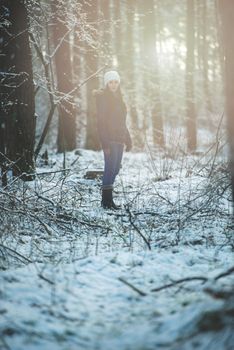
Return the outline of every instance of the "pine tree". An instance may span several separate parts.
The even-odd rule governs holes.
[[[86,1],[82,1],[83,10],[86,14],[87,18],[87,24],[91,33],[90,42],[86,42],[84,45],[85,57],[85,61],[86,65],[85,70],[88,77],[95,73],[98,69],[98,56],[97,52],[95,48],[95,43],[94,38],[96,34],[92,31],[97,24],[97,13],[98,15],[97,6],[97,2],[93,3],[89,0],[90,1],[84,0]],[[95,77],[87,82],[87,117],[86,138],[85,147],[88,149],[96,150],[100,149],[100,146],[98,138],[97,129],[95,101],[93,95],[93,90],[97,89],[98,83],[98,79]]]
[[[194,23],[195,19],[194,12],[194,0],[187,0],[187,16],[186,23],[187,21],[186,44],[187,49],[186,64],[186,115],[187,137],[187,143],[188,151],[192,152],[196,150],[197,144],[197,135],[196,116],[194,96],[194,46],[195,42],[194,37]]]
[[[234,12],[234,2],[231,0],[219,0],[219,6],[222,20],[223,36],[225,63],[225,73],[226,83],[225,87],[226,101],[227,125],[228,137],[230,153],[230,163],[231,181],[232,191],[233,205],[234,203],[234,87],[233,83],[234,79],[234,39],[233,34]]]
[[[0,42],[1,48],[1,59],[0,63],[1,79],[1,90],[0,123],[1,129],[0,148],[2,153],[1,158],[1,164],[5,170],[12,169],[14,176],[21,176],[22,179],[27,180],[31,178],[30,174],[34,172],[34,157],[35,127],[36,123],[35,116],[34,90],[32,64],[32,60],[29,41],[29,20],[26,7],[24,0],[15,1],[5,0],[1,2],[1,16],[4,20],[1,32],[1,38]]]
[[[73,90],[71,56],[69,37],[69,29],[66,22],[66,14],[64,1],[58,0],[52,0],[51,5],[54,16],[53,17],[53,25],[54,53],[57,81],[57,86],[59,94],[60,102],[58,107],[59,115],[57,146],[58,152],[69,151],[76,149],[76,124],[74,103],[73,96],[68,94]]]

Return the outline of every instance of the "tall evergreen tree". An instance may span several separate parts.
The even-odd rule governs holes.
[[[164,141],[163,124],[161,103],[160,90],[160,84],[159,75],[158,62],[156,54],[156,41],[159,30],[157,22],[159,14],[159,1],[150,0],[145,3],[141,3],[141,9],[143,17],[142,24],[143,35],[142,52],[142,57],[144,57],[144,76],[145,96],[149,96],[148,97],[147,101],[149,109],[149,113],[151,116],[153,142],[155,146],[164,146]]]
[[[187,53],[186,60],[186,115],[187,137],[187,143],[188,151],[192,152],[196,150],[197,144],[197,133],[196,116],[194,94],[194,71],[195,67],[194,62],[194,42],[195,44],[194,35],[194,24],[195,20],[194,11],[194,0],[187,0],[187,12],[186,25],[187,23],[186,40]]]
[[[26,8],[26,2],[23,0],[14,1],[8,0],[1,1],[1,18],[4,19],[2,24],[0,42],[1,58],[0,63],[1,79],[0,130],[1,128],[0,146],[2,154],[1,157],[1,165],[7,169],[12,168],[14,175],[19,175],[26,180],[31,178],[26,174],[34,172],[34,157],[35,127],[36,123],[35,118],[34,90],[32,64],[32,60],[29,41],[29,20]]]
[[[61,101],[58,106],[59,118],[58,129],[57,146],[58,152],[70,151],[76,148],[76,123],[74,103],[73,96],[68,94],[73,88],[71,57],[71,51],[69,39],[69,30],[67,25],[66,10],[64,1],[58,0],[52,0],[51,5],[54,16],[53,17],[53,27],[54,49],[54,55],[57,80],[57,86]]]
[[[203,1],[201,5],[202,7],[202,39],[203,37],[202,44],[203,42],[202,49],[203,70],[203,82],[204,94],[206,109],[211,112],[212,110],[210,95],[209,82],[208,67],[209,47],[209,43],[207,37],[207,33],[208,27],[207,23],[208,21],[207,16],[208,18],[207,4],[207,0]]]
[[[95,73],[98,69],[98,56],[97,51],[95,47],[97,34],[94,30],[97,25],[98,15],[98,6],[97,2],[92,2],[89,0],[82,1],[82,6],[83,10],[86,14],[87,18],[87,25],[91,34],[89,41],[84,43],[85,70],[88,77]],[[96,150],[100,149],[100,146],[97,133],[96,110],[95,105],[95,101],[92,95],[93,91],[97,88],[98,84],[98,79],[96,77],[89,80],[86,85],[87,91],[87,117],[86,138],[85,147],[88,149]]]
[[[234,2],[231,0],[220,0],[219,3],[220,10],[222,21],[224,50],[225,60],[225,77],[226,82],[225,86],[226,102],[227,124],[228,137],[230,152],[230,165],[231,179],[232,191],[233,205],[234,203],[234,83],[233,85],[234,77],[234,39],[233,34],[234,12]]]
[[[101,37],[103,53],[102,57],[108,62],[110,60],[110,56],[113,52],[112,51],[112,44],[114,44],[110,41],[113,39],[111,33],[110,26],[111,20],[111,16],[110,1],[108,0],[100,0],[99,5],[99,10],[100,18],[102,19],[101,24],[102,24],[100,29],[101,33]]]

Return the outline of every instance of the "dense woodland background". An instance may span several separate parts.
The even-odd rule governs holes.
[[[5,1],[1,1],[1,133],[1,150],[4,155],[18,165],[13,167],[15,173],[33,166],[32,155],[27,154],[35,151],[36,158],[44,145],[48,145],[60,152],[72,150],[79,147],[96,150],[100,148],[97,136],[95,116],[95,102],[92,91],[103,86],[103,74],[108,69],[117,69],[121,76],[121,85],[128,108],[128,121],[133,138],[134,150],[143,150],[146,144],[151,146],[166,148],[171,137],[182,143],[184,151],[194,152],[202,145],[202,137],[198,138],[199,130],[207,130],[214,135],[223,122],[224,104],[224,52],[219,8],[217,1],[192,0],[175,2],[170,0],[124,1],[103,0],[91,1],[56,0],[46,1]],[[8,162],[3,158],[3,167]],[[26,161],[23,165],[22,152]]]

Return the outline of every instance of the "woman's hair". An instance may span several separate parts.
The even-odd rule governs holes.
[[[121,85],[119,85],[115,93],[115,96],[122,102],[123,102],[123,98],[122,93],[120,86]],[[108,86],[109,85],[107,85],[104,90],[107,94],[107,95],[112,96],[113,96],[113,93]]]
[[[106,97],[109,105],[115,105],[116,102],[121,106],[122,110],[126,112],[126,107],[125,103],[123,99],[122,93],[119,85],[115,93],[115,94],[110,90],[108,86],[106,86],[104,90],[103,90]]]

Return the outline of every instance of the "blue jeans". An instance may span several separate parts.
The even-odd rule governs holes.
[[[102,184],[103,189],[108,189],[112,188],[116,177],[119,172],[121,164],[123,154],[123,150],[124,146],[123,144],[112,142],[114,143],[110,143],[109,150],[110,148],[110,152],[108,155],[104,150],[104,158],[105,164],[103,177]]]

